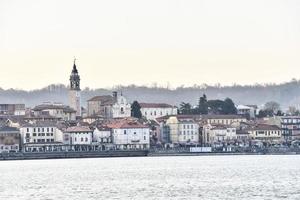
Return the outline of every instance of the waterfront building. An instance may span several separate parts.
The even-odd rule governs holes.
[[[234,123],[238,123],[245,122],[247,121],[246,117],[241,115],[212,115],[208,114],[210,115],[203,115],[201,116],[202,120],[205,124],[217,124],[230,125]]]
[[[42,104],[34,107],[33,110],[34,113],[32,114],[36,117],[42,116],[51,116],[57,119],[58,120],[66,120],[64,121],[76,120],[76,111],[70,107],[62,104],[60,103],[54,103],[46,102]]]
[[[93,132],[93,143],[96,145],[100,146],[100,149],[103,150],[107,150],[113,148],[112,130],[109,127],[101,125],[97,125],[99,126],[96,126]]]
[[[69,99],[69,106],[76,111],[76,117],[81,117],[81,95],[80,82],[80,78],[75,62],[75,58],[72,71],[70,77],[70,82]]]
[[[120,95],[119,96],[117,92],[113,92],[113,95],[96,96],[88,100],[88,116],[96,117],[102,117],[107,119],[116,118],[121,118],[130,117],[131,115],[131,106],[127,101],[127,100],[122,94]]]
[[[0,115],[12,115],[21,116],[25,115],[25,110],[26,112],[25,105],[26,104],[0,104]]]
[[[248,126],[250,127],[243,129],[249,133],[252,140],[257,140],[271,142],[277,142],[281,141],[282,137],[282,132],[281,128],[275,125],[261,124],[253,124],[255,125],[250,125]]]
[[[231,144],[235,142],[237,138],[236,129],[236,128],[229,125],[219,124],[208,124],[203,126],[203,140],[205,144],[216,145],[227,144]]]
[[[120,119],[109,122],[106,126],[111,129],[112,135],[112,141],[116,148],[121,149],[148,149],[150,146],[150,130],[149,126],[143,124],[133,118],[123,118],[125,119]]]
[[[71,126],[73,127],[68,127],[64,132],[64,144],[71,145],[69,146],[80,145],[91,145],[92,143],[92,136],[93,132],[89,127],[83,126]]]
[[[149,120],[153,120],[160,117],[171,115],[177,115],[178,111],[177,107],[168,104],[162,103],[139,103],[141,107],[141,112],[144,117]]]
[[[249,119],[254,119],[258,113],[258,107],[255,105],[239,105],[235,108],[237,108],[237,113],[238,115],[242,115],[251,118]]]
[[[57,128],[55,122],[45,121],[38,121],[37,123],[31,124],[28,123],[23,125],[20,129],[21,138],[22,146],[23,151],[52,151],[59,145],[63,145],[63,135],[62,131]]]
[[[18,152],[20,148],[20,133],[19,129],[15,128],[16,127],[3,126],[1,127],[0,128],[0,153],[5,152]]]
[[[286,141],[289,140],[299,140],[300,138],[300,116],[285,116],[281,118],[281,127],[283,136]]]
[[[171,143],[176,144],[184,144],[182,145],[191,144],[196,144],[201,142],[200,137],[201,133],[200,132],[201,126],[200,128],[201,116],[199,115],[174,115],[170,116],[164,116],[156,119],[160,127],[160,139],[159,137],[160,142],[166,145],[166,146],[170,146]],[[193,134],[189,133],[193,132]]]

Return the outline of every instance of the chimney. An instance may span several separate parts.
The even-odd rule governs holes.
[[[116,102],[117,100],[117,91],[113,91],[113,98]]]

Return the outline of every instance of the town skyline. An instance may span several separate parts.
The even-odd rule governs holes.
[[[109,2],[93,1],[86,3],[82,1],[51,1],[41,2],[30,0],[25,2],[19,1],[0,1],[0,64],[2,71],[0,75],[0,87],[5,88],[18,88],[27,90],[36,89],[54,83],[61,83],[67,85],[68,81],[65,75],[70,73],[70,67],[74,56],[78,59],[77,63],[79,71],[82,77],[82,87],[104,88],[116,85],[150,85],[154,83],[176,87],[182,85],[190,86],[205,83],[211,85],[218,83],[222,85],[266,83],[281,83],[296,78],[299,71],[300,18],[298,12],[300,5],[299,1],[239,1],[233,0],[224,2],[219,0],[211,1],[154,1],[150,2],[133,0],[125,2],[117,0]]]

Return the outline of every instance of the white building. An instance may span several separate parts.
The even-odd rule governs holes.
[[[44,151],[49,149],[47,148],[58,145],[63,144],[63,133],[56,127],[55,123],[47,122],[43,122],[41,121],[34,124],[24,124],[20,129],[21,137],[21,141],[23,145],[23,150],[26,151]]]
[[[92,143],[92,136],[93,132],[89,127],[81,126],[74,126],[72,127],[68,127],[64,132],[64,144],[67,144],[72,146],[77,145],[91,145]]]
[[[177,115],[178,111],[177,107],[168,104],[162,103],[139,103],[141,107],[141,112],[144,117],[149,120],[153,120],[157,118],[169,115]]]
[[[165,124],[168,128],[169,132],[169,139],[171,143],[182,144],[198,144],[199,142],[199,125],[194,119],[190,118],[186,118],[174,116],[172,116],[167,119]]]
[[[236,106],[237,110],[237,114],[240,115],[247,115],[252,119],[254,119],[257,114],[258,110],[257,106],[253,105],[240,105]]]
[[[178,143],[183,144],[198,144],[199,142],[199,125],[192,119],[179,119],[179,132]]]
[[[133,119],[123,119],[121,120],[117,120],[109,124],[107,124],[107,127],[111,128],[113,144],[118,148],[123,149],[148,149],[150,146],[150,128]]]
[[[113,95],[114,99],[116,99],[114,104],[112,106],[112,117],[115,118],[121,118],[130,117],[131,115],[131,106],[127,101],[127,99],[121,94],[122,95],[117,95],[117,92],[114,92]]]
[[[228,143],[234,142],[237,139],[236,128],[228,125],[214,124],[215,125],[209,124],[203,126],[203,142],[206,144],[210,143],[208,144],[225,143],[223,142]]]
[[[111,129],[105,126],[97,126],[93,132],[93,142],[95,142],[99,144],[108,144],[112,143],[112,136]]]

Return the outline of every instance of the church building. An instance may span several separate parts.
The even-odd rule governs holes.
[[[81,105],[80,80],[80,76],[79,76],[77,68],[76,67],[75,60],[74,58],[74,62],[72,71],[70,77],[70,82],[69,99],[69,106],[75,110],[76,112],[76,117],[81,117]]]

